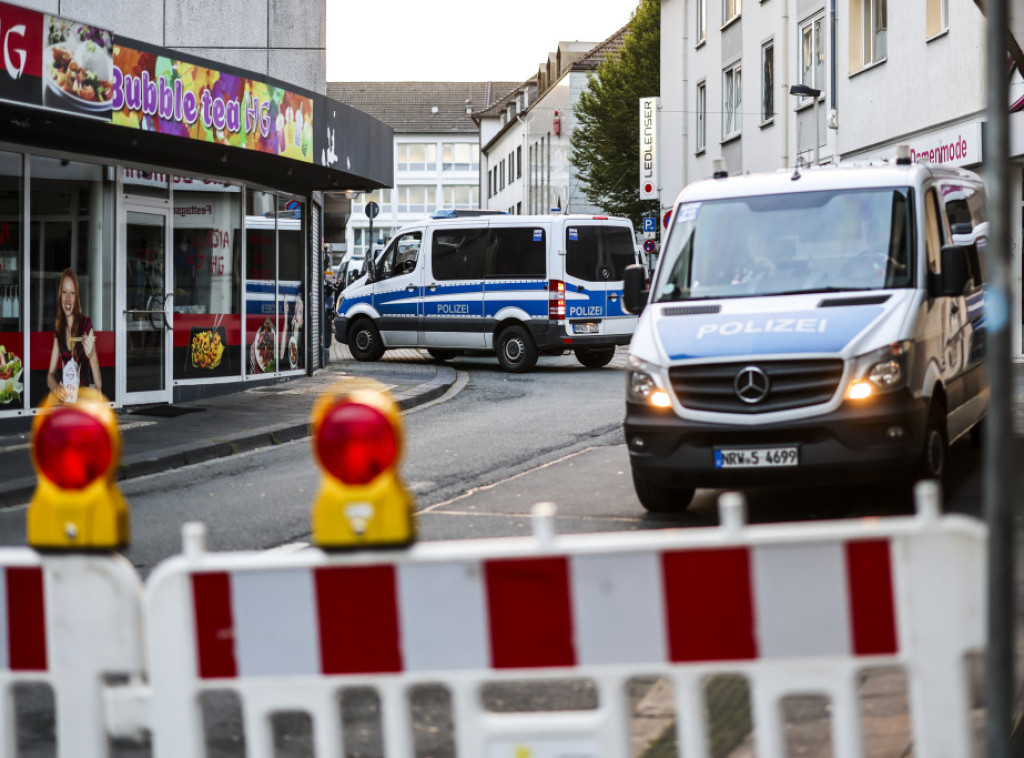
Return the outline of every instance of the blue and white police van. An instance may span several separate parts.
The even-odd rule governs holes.
[[[623,271],[639,261],[635,234],[631,222],[624,218],[579,215],[523,216],[492,214],[461,215],[443,212],[400,229],[359,279],[348,285],[337,304],[335,324],[336,339],[348,345],[354,358],[364,361],[378,360],[388,348],[423,347],[435,360],[446,360],[467,353],[496,353],[501,366],[509,372],[526,372],[535,366],[539,355],[559,355],[571,350],[585,367],[602,367],[612,360],[616,346],[628,345],[638,318],[622,309]]]
[[[624,429],[637,496],[649,511],[683,510],[691,502],[695,489],[890,481],[943,477],[950,443],[968,434],[977,444],[990,397],[985,367],[982,254],[988,229],[983,182],[970,171],[911,164],[904,152],[896,161],[729,177],[722,173],[684,188],[676,201],[663,251],[648,291],[642,269],[626,272],[625,299],[629,312],[642,312],[629,352]]]

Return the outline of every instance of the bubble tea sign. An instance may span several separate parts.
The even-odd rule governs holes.
[[[312,163],[313,151],[313,99],[268,84],[114,43],[114,88],[112,124],[263,152]]]

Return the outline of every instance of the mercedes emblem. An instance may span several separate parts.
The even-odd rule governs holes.
[[[748,404],[755,404],[761,402],[768,394],[770,387],[770,382],[768,377],[762,369],[756,366],[746,366],[737,373],[734,382],[734,391],[741,401]]]

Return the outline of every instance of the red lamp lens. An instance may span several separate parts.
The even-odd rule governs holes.
[[[317,450],[321,463],[331,475],[348,485],[362,485],[370,482],[394,463],[397,455],[398,443],[395,431],[387,417],[379,409],[356,403],[342,403],[329,410],[324,416],[318,428],[316,439]]]
[[[111,464],[113,452],[109,434],[102,422],[89,414],[73,408],[62,408],[48,413],[38,428],[34,443],[34,450],[37,463],[43,476],[63,489],[77,490],[82,489],[104,474]]]

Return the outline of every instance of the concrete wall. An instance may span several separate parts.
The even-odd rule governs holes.
[[[326,0],[132,0],[15,0],[16,4],[112,30],[117,34],[159,46],[174,49],[277,79],[300,88],[323,94],[326,90]]]

